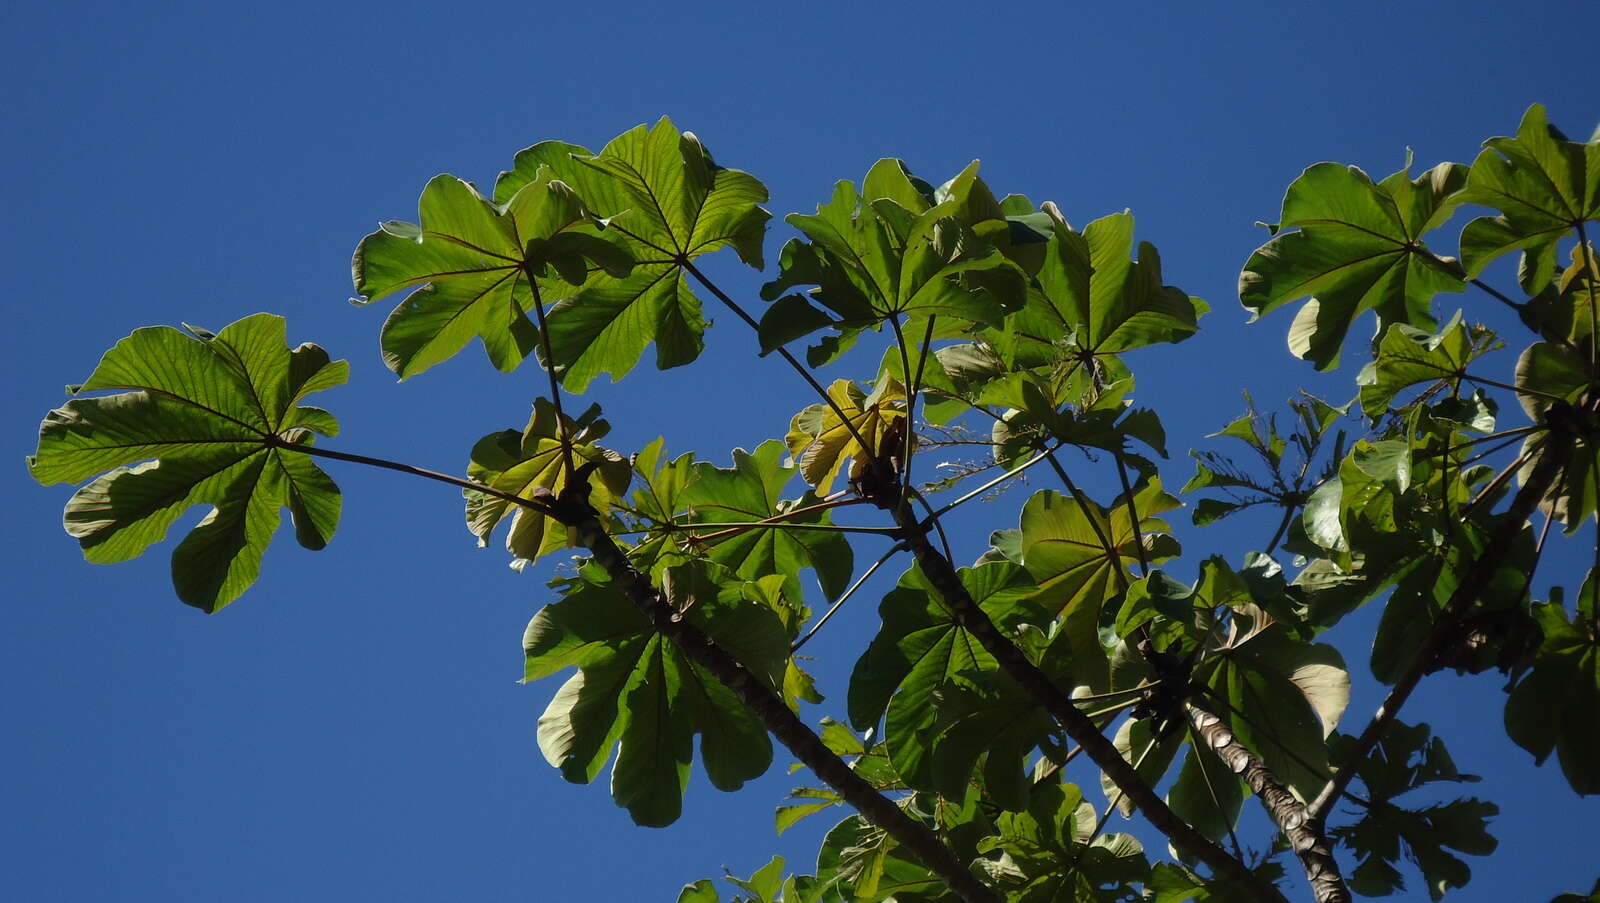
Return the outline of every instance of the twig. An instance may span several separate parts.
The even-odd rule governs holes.
[[[842,424],[864,451],[873,451],[873,447],[866,440],[829,394],[806,368],[785,348],[780,346],[775,350],[811,387],[840,420]],[[685,257],[679,258],[676,262],[748,325],[759,334],[759,323],[700,271]]]
[[[273,434],[265,438],[266,447],[320,457],[333,459],[391,470],[441,482],[493,497],[552,518],[556,516],[554,509],[542,503],[471,480],[398,462],[369,456],[326,449],[302,443],[290,443]]]
[[[1136,507],[1133,490],[1128,479],[1123,455],[1119,452],[1115,454],[1117,471],[1123,491],[1135,542],[1135,548],[1142,576],[1148,576],[1149,568],[1143,540],[1139,514]]]
[[[1002,483],[1017,476],[1040,461],[1050,456],[1053,452],[1061,447],[1060,442],[1051,449],[1041,452],[1023,464],[993,479],[953,501],[946,504],[930,514],[930,518],[936,519],[949,511],[973,498],[983,495]]]
[[[790,646],[790,655],[799,651],[833,616],[854,593],[884,564],[895,554],[906,550],[907,546],[902,542],[894,545],[884,553],[838,598],[805,635]]]
[[[533,300],[533,307],[536,313],[538,329],[543,350],[544,368],[549,380],[552,404],[556,415],[559,439],[566,479],[571,480],[576,471],[573,458],[573,441],[560,399],[561,391],[555,371],[555,363],[540,290],[531,267],[525,262],[523,266],[523,272],[528,281]]]

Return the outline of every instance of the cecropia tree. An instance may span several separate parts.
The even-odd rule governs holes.
[[[1410,808],[1404,794],[1428,784],[1469,781],[1428,726],[1400,718],[1418,681],[1440,670],[1505,672],[1504,730],[1539,761],[1554,753],[1575,793],[1600,792],[1600,594],[1596,573],[1564,575],[1576,597],[1531,598],[1533,574],[1557,521],[1569,535],[1596,515],[1600,443],[1596,254],[1585,229],[1600,216],[1600,140],[1569,141],[1532,106],[1514,136],[1490,139],[1475,161],[1373,179],[1357,168],[1320,162],[1290,185],[1271,238],[1244,263],[1239,298],[1258,317],[1301,301],[1289,327],[1289,349],[1322,370],[1336,367],[1355,323],[1372,310],[1378,328],[1350,405],[1300,395],[1280,417],[1250,411],[1217,434],[1234,445],[1199,450],[1187,485],[1197,526],[1261,505],[1282,512],[1262,549],[1187,562],[1164,516],[1182,506],[1152,459],[1168,453],[1158,409],[1133,406],[1129,351],[1190,340],[1209,306],[1166,282],[1159,255],[1122,212],[1075,227],[1055,205],[991,190],[972,165],[937,187],[888,158],[802,216],[758,298],[735,298],[699,269],[698,258],[724,248],[763,270],[767,189],[667,120],[629,130],[599,150],[546,141],[519,152],[488,194],[449,174],[426,183],[415,222],[390,221],[358,244],[352,270],[361,303],[396,299],[379,337],[385,363],[406,379],[479,342],[496,369],[538,368],[547,387],[526,425],[465,442],[461,476],[327,447],[338,421],[307,398],[344,381],[349,367],[312,343],[289,347],[283,319],[259,313],[218,329],[142,327],[117,344],[44,422],[30,472],[41,482],[77,484],[64,520],[91,562],[126,561],[160,540],[190,505],[212,509],[171,553],[176,595],[214,613],[248,589],[286,506],[301,546],[321,550],[340,520],[341,497],[323,462],[383,467],[460,488],[470,532],[484,542],[499,530],[519,566],[576,548],[524,635],[527,680],[566,675],[537,726],[540,750],[568,781],[592,782],[611,761],[610,793],[643,826],[677,820],[695,753],[713,786],[731,791],[770,769],[775,738],[820,781],[778,809],[777,829],[844,805],[809,875],[787,874],[780,858],[737,885],[739,901],[1281,900],[1289,893],[1328,903],[1398,891],[1415,870],[1434,900],[1471,876],[1458,854],[1488,855],[1493,804],[1474,798]],[[725,456],[605,447],[608,422],[573,402],[601,374],[629,378],[651,344],[660,369],[696,363],[710,305],[742,322],[751,351],[816,391],[786,432]],[[881,631],[861,640],[842,709],[826,710],[797,652],[885,567],[902,571],[880,599]],[[1351,673],[1324,633],[1362,605],[1381,606],[1369,667],[1389,695],[1347,733]],[[1027,474],[1044,483],[1016,511],[989,504],[990,548],[964,567],[953,558],[949,516]],[[1471,303],[1511,307],[1530,335],[1500,336],[1472,322]],[[1488,209],[1465,225],[1453,257],[1425,243],[1467,203]],[[932,449],[978,446],[984,459],[939,474],[917,466]],[[1119,811],[1166,835],[1172,856],[1109,829]],[[1483,281],[1487,266],[1518,252],[1515,291]],[[1252,796],[1275,830],[1240,838],[1239,817]],[[682,889],[679,903],[712,903],[719,892],[705,879]],[[872,360],[877,367],[823,382],[815,369]],[[1442,317],[1437,298],[1471,290],[1467,312]]]

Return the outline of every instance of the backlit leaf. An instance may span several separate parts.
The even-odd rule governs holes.
[[[188,334],[170,327],[141,328],[109,350],[88,380],[71,391],[121,390],[117,394],[74,398],[41,423],[38,450],[28,461],[31,474],[43,484],[76,483],[95,476],[69,500],[63,519],[68,533],[78,539],[88,560],[103,563],[132,559],[157,542],[191,505],[215,506],[173,551],[173,582],[181,600],[211,613],[233,601],[254,582],[283,508],[289,508],[301,546],[320,550],[332,535],[340,515],[340,493],[330,478],[296,448],[311,446],[313,431],[332,436],[338,425],[327,411],[298,404],[306,395],[345,383],[349,366],[311,343],[288,349],[282,317],[256,313],[215,333],[191,327]]]
[[[1573,142],[1548,122],[1544,106],[1535,103],[1525,112],[1515,137],[1490,138],[1473,164],[1459,201],[1482,204],[1502,211],[1500,216],[1476,218],[1465,226],[1461,238],[1462,261],[1468,276],[1477,276],[1497,257],[1515,249],[1526,254],[1520,281],[1525,292],[1536,296],[1549,284],[1555,272],[1557,241],[1580,223],[1600,219],[1600,139],[1583,143]]]
[[[1163,285],[1159,253],[1150,242],[1139,243],[1137,260],[1133,260],[1134,217],[1125,212],[1093,221],[1080,233],[1067,224],[1053,203],[1043,207],[1052,227],[1049,242],[1038,276],[1041,292],[1031,297],[1026,307],[1008,320],[1007,327],[1025,346],[1049,357],[1064,357],[1065,368],[1104,366],[1100,359],[1159,342],[1179,342],[1196,333],[1198,317],[1209,307],[1174,286]]]
[[[611,784],[613,797],[641,825],[661,826],[679,817],[696,733],[701,736],[701,756],[712,785],[730,791],[765,772],[771,761],[771,743],[761,723],[727,687],[688,659],[615,590],[580,577],[555,581],[565,598],[542,609],[524,634],[525,680],[534,680],[575,665],[580,671],[564,684],[539,720],[538,740],[545,757],[571,781],[588,784],[600,773],[615,746],[620,744]],[[774,684],[788,653],[788,638],[772,611],[753,602],[702,600],[686,616],[754,673]]]
[[[829,398],[843,415],[843,420],[832,406],[818,403],[807,407],[793,418],[785,441],[805,480],[821,495],[826,495],[847,459],[851,461],[849,477],[856,480],[866,473],[872,461],[879,455],[903,456],[903,449],[893,437],[905,435],[894,428],[904,429],[906,399],[904,387],[895,379],[882,379],[869,395],[849,380],[837,380],[828,389]],[[868,441],[869,447],[863,448],[855,434]]]
[[[1120,497],[1109,511],[1090,500],[1086,506],[1071,496],[1048,490],[1038,492],[1025,504],[1021,517],[1021,549],[1024,566],[1039,584],[1039,602],[1064,619],[1061,629],[1068,638],[1077,662],[1085,669],[1078,679],[1087,680],[1105,659],[1099,632],[1102,626],[1109,627],[1116,609],[1104,610],[1107,603],[1128,584],[1127,570],[1138,563],[1142,539],[1145,560],[1152,565],[1174,557],[1180,551],[1165,522],[1154,516],[1179,506],[1179,502],[1164,491],[1158,478],[1138,490],[1133,501],[1141,519],[1137,537],[1125,499]]]
[[[1239,278],[1240,301],[1259,318],[1298,299],[1312,296],[1296,316],[1289,334],[1290,350],[1326,371],[1337,364],[1341,344],[1358,316],[1369,309],[1377,311],[1382,329],[1396,322],[1430,330],[1435,326],[1429,309],[1435,294],[1465,290],[1460,266],[1425,249],[1419,238],[1448,219],[1462,199],[1458,193],[1467,180],[1467,167],[1446,162],[1412,180],[1407,167],[1376,183],[1361,169],[1322,162],[1307,169],[1287,190],[1278,228],[1293,230],[1279,233],[1251,256]]]
[[[503,372],[514,368],[535,349],[538,331],[527,315],[537,297],[531,280],[550,274],[541,289],[560,293],[540,300],[548,304],[567,293],[559,287],[568,275],[576,284],[586,281],[591,266],[608,270],[616,279],[627,276],[633,257],[611,236],[601,233],[600,224],[568,183],[558,180],[546,169],[498,205],[481,196],[471,183],[443,174],[428,182],[419,201],[419,224],[390,222],[361,241],[351,262],[355,289],[369,303],[405,289],[414,289],[388,317],[381,332],[385,363],[404,380],[454,355],[474,336],[481,339],[492,363]]]
[[[1530,670],[1512,689],[1504,712],[1507,734],[1541,763],[1555,751],[1570,785],[1580,794],[1600,794],[1600,767],[1594,752],[1600,742],[1600,723],[1593,715],[1600,707],[1600,606],[1596,602],[1596,574],[1591,571],[1580,592],[1578,608],[1570,620],[1559,600],[1534,605],[1534,615],[1545,635]]]
[[[850,181],[839,181],[829,202],[819,206],[816,215],[793,214],[786,220],[806,236],[787,243],[781,253],[779,277],[762,288],[762,298],[776,302],[762,319],[763,352],[827,326],[842,334],[812,356],[814,365],[838,352],[861,330],[903,315],[917,321],[935,316],[948,325],[935,335],[952,336],[976,323],[999,324],[1007,311],[1020,306],[1026,289],[1024,274],[993,242],[974,231],[984,225],[1006,223],[1006,214],[977,176],[975,163],[937,191],[912,178],[899,161],[883,160],[870,171],[860,191]],[[984,231],[1008,244],[1009,227]],[[799,286],[812,286],[804,295],[784,293]]]
[[[1454,391],[1461,383],[1461,378],[1472,361],[1495,346],[1481,330],[1470,330],[1462,321],[1459,311],[1438,333],[1430,333],[1402,323],[1393,324],[1378,344],[1373,362],[1363,370],[1358,379],[1362,407],[1371,416],[1378,416],[1388,409],[1395,396],[1406,388],[1425,383],[1441,383]]]
[[[564,435],[571,441],[574,467],[592,467],[589,503],[603,513],[626,489],[631,478],[628,462],[615,453],[593,444],[609,431],[609,425],[599,417],[599,406],[592,406],[577,419],[560,424],[554,406],[545,398],[536,399],[529,422],[522,432],[507,430],[485,436],[473,446],[467,476],[496,490],[532,500],[536,488],[560,494],[569,480],[561,450]],[[469,528],[483,547],[499,523],[511,521],[506,543],[519,570],[546,553],[576,544],[565,528],[539,512],[481,492],[466,489],[466,517]]]
[[[1330,645],[1299,642],[1284,626],[1275,624],[1257,609],[1247,629],[1240,626],[1246,620],[1238,612],[1230,623],[1228,641],[1215,656],[1197,666],[1195,678],[1225,703],[1217,712],[1237,738],[1249,748],[1303,800],[1313,799],[1329,776],[1325,738],[1335,727],[1349,700],[1350,681],[1342,656]]]
[[[768,439],[752,453],[734,449],[732,468],[718,468],[704,462],[695,465],[693,484],[683,492],[677,503],[692,508],[698,521],[722,523],[746,523],[782,517],[784,523],[829,525],[833,522],[827,510],[798,514],[819,501],[809,493],[797,500],[784,500],[781,493],[796,471],[796,467],[782,465],[783,443]],[[802,568],[813,568],[825,596],[831,600],[841,594],[850,580],[853,557],[851,547],[840,532],[769,528],[738,531],[717,540],[711,547],[711,559],[725,565],[745,579],[754,580],[767,575],[782,575],[790,605],[802,605],[804,597],[798,574]],[[701,535],[727,534],[726,528],[701,531]]]

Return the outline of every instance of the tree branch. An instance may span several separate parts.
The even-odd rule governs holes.
[[[550,386],[552,404],[556,415],[565,477],[569,481],[576,472],[573,456],[573,441],[560,399],[560,388],[540,290],[532,267],[524,263],[523,274],[527,280],[532,294],[544,359],[544,367]]]
[[[1306,808],[1256,755],[1243,745],[1219,717],[1192,702],[1185,702],[1185,711],[1195,732],[1230,770],[1244,779],[1290,844],[1302,866],[1318,903],[1349,903],[1351,897],[1332,852],[1332,845],[1308,813]]]
[[[1351,897],[1333,854],[1330,841],[1321,833],[1320,826],[1308,826],[1309,820],[1304,807],[1258,756],[1242,745],[1217,715],[1186,699],[1185,708],[1194,731],[1233,772],[1243,777],[1300,860],[1317,903],[1349,903]],[[1139,515],[1134,505],[1133,494],[1122,458],[1117,455],[1117,469],[1140,554],[1142,571],[1149,571],[1143,557],[1143,541],[1139,529]],[[1097,528],[1096,532],[1109,555],[1116,556],[1115,549]],[[1075,496],[1082,496],[1063,471],[1062,476]],[[1140,627],[1147,639],[1149,633]]]
[[[587,485],[568,486],[559,500],[542,487],[531,500],[468,480],[388,460],[283,442],[278,436],[268,436],[266,442],[269,447],[398,471],[485,493],[552,518],[576,530],[580,542],[612,578],[619,590],[649,619],[655,630],[678,645],[685,655],[731,689],[773,736],[871,823],[884,830],[968,903],[1003,903],[1002,897],[976,879],[948,847],[930,830],[916,822],[859,776],[786,706],[785,702],[699,629],[686,621],[670,603],[631,563],[605,532],[594,510],[587,504]]]
[[[813,389],[840,420],[842,424],[863,449],[876,453],[871,443],[867,442],[855,425],[805,366],[800,363],[786,348],[780,346],[775,350]],[[718,286],[709,279],[685,257],[676,261],[682,268],[699,282],[759,335],[759,323]]]
[[[269,435],[263,440],[266,447],[318,457],[333,459],[391,470],[445,483],[467,490],[478,492],[551,517],[555,516],[554,509],[539,501],[530,500],[515,494],[496,489],[479,482],[390,460],[321,448],[303,443],[290,443],[275,435]]]
[[[628,600],[649,619],[655,630],[676,644],[687,656],[732,690],[773,736],[871,823],[884,830],[966,902],[971,903],[1002,903],[1002,896],[979,881],[930,829],[910,818],[898,805],[881,794],[824,744],[818,735],[789,709],[782,699],[701,630],[682,618],[660,591],[638,572],[605,532],[593,510],[584,501],[574,505],[575,494],[568,494],[560,504],[564,523],[575,529],[580,543],[587,548]]]
[[[1350,749],[1346,761],[1307,808],[1308,816],[1321,824],[1334,803],[1353,778],[1359,765],[1370,753],[1424,675],[1430,672],[1445,640],[1466,610],[1513,550],[1517,536],[1560,472],[1564,469],[1573,449],[1573,440],[1567,436],[1552,436],[1528,479],[1519,490],[1486,544],[1452,594],[1392,689]]]
[[[1281,902],[1281,895],[1238,860],[1175,814],[1116,749],[1087,715],[1007,638],[1003,636],[965,588],[951,563],[930,544],[925,531],[897,512],[908,535],[907,542],[927,578],[962,627],[972,634],[1003,668],[1036,701],[1041,704],[1151,824],[1174,842],[1210,866],[1218,876],[1237,883],[1255,900]]]

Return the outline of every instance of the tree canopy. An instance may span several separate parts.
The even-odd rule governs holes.
[[[775,739],[825,786],[800,787],[775,816],[779,830],[839,806],[852,810],[827,833],[813,869],[790,873],[779,858],[737,886],[736,900],[1276,900],[1302,884],[1318,902],[1391,894],[1420,882],[1434,900],[1471,880],[1466,857],[1492,854],[1494,803],[1472,796],[1426,805],[1402,797],[1426,785],[1472,783],[1428,725],[1399,717],[1417,683],[1438,671],[1505,674],[1504,731],[1538,761],[1554,757],[1575,794],[1600,792],[1600,623],[1595,570],[1561,577],[1574,591],[1533,598],[1533,577],[1549,542],[1567,542],[1600,508],[1600,341],[1590,224],[1600,219],[1600,137],[1571,141],[1534,105],[1511,137],[1491,138],[1475,160],[1374,179],[1358,168],[1318,162],[1289,185],[1278,222],[1242,266],[1239,301],[1259,318],[1294,305],[1288,348],[1319,369],[1338,368],[1368,310],[1377,327],[1348,403],[1301,394],[1279,412],[1250,409],[1193,452],[1195,474],[1181,489],[1164,484],[1156,459],[1169,455],[1159,399],[1135,401],[1131,353],[1190,340],[1212,305],[1166,282],[1159,254],[1122,212],[1074,227],[1057,205],[989,187],[975,163],[936,185],[893,158],[835,186],[815,214],[799,214],[758,299],[733,298],[696,261],[721,249],[766,272],[767,189],[752,174],[718,165],[702,141],[666,119],[627,131],[597,151],[550,141],[520,151],[489,193],[447,174],[423,187],[416,222],[388,221],[357,245],[351,271],[360,303],[394,300],[379,337],[385,363],[405,380],[479,342],[497,370],[538,369],[546,385],[525,427],[463,438],[464,476],[329,447],[338,421],[305,398],[344,381],[349,368],[313,343],[290,348],[284,319],[259,313],[219,329],[146,327],[125,338],[44,422],[30,470],[39,482],[75,484],[65,522],[91,562],[123,561],[158,543],[191,505],[212,509],[172,551],[173,584],[180,600],[214,613],[249,589],[286,507],[302,547],[321,550],[340,521],[340,491],[314,458],[397,470],[460,489],[470,536],[503,539],[518,567],[576,549],[524,634],[526,680],[565,676],[538,724],[538,747],[567,780],[588,784],[610,767],[610,795],[642,826],[675,821],[696,759],[715,788],[733,791],[773,766]],[[727,453],[603,446],[610,428],[596,405],[575,414],[575,401],[600,375],[648,383],[638,364],[651,344],[660,370],[696,363],[711,306],[748,326],[751,351],[815,389],[786,431]],[[879,601],[880,632],[862,639],[842,709],[818,695],[800,650],[883,567],[901,574]],[[1282,514],[1263,548],[1187,561],[1170,523],[1187,499],[1196,526],[1263,505]],[[1323,634],[1367,604],[1381,609],[1367,670],[1388,692],[1377,713],[1350,715],[1351,666]],[[951,554],[947,515],[1025,477],[1047,482],[1016,509],[989,506],[990,548],[964,567]],[[1501,336],[1444,303],[1456,295],[1513,310],[1529,334]],[[981,448],[983,459],[936,474],[917,464],[950,446]],[[1165,852],[1115,830],[1114,814],[1140,817],[1172,844]],[[1274,830],[1240,838],[1240,815],[1253,795]],[[1515,290],[1485,281],[1494,260],[1516,252]],[[1454,241],[1441,233],[1463,204],[1483,208]],[[720,900],[708,879],[683,888],[679,903]],[[1120,491],[1093,497],[1087,473],[1105,475]],[[824,386],[819,366],[865,366]]]

